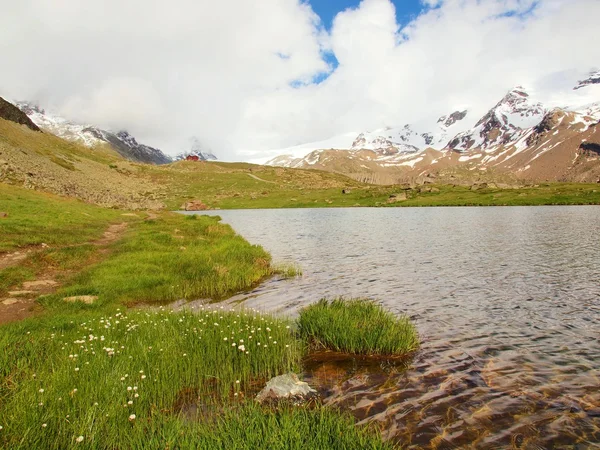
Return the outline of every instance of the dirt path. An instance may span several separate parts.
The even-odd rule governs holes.
[[[0,270],[13,266],[18,265],[22,260],[26,259],[31,250],[21,250],[23,251],[18,251],[11,253],[0,255]]]
[[[255,179],[262,182],[274,184],[278,184],[277,183],[273,181],[265,180],[253,174],[248,173],[247,175],[254,179]]]
[[[61,285],[54,279],[58,273],[57,269],[47,268],[37,275],[35,280],[24,282],[18,287],[8,292],[8,296],[0,299],[0,325],[11,322],[25,319],[38,313],[42,308],[34,302],[39,296],[54,293]],[[109,250],[108,246],[122,237],[128,227],[128,223],[123,223],[110,225],[101,238],[90,242],[93,245],[100,247],[100,254],[106,254]],[[26,259],[29,254],[32,250],[14,252],[0,257],[0,269],[17,265]]]

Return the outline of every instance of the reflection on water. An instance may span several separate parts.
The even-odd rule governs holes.
[[[325,296],[372,297],[393,311],[410,315],[417,324],[423,344],[407,371],[365,370],[325,361],[307,368],[307,375],[326,392],[326,402],[350,409],[361,422],[377,422],[384,425],[384,436],[418,448],[600,448],[600,207],[508,207],[485,208],[324,209],[219,211],[222,219],[251,242],[265,247],[277,262],[296,262],[305,274],[297,280],[273,280],[246,295],[235,298],[250,307],[294,315],[298,308]]]

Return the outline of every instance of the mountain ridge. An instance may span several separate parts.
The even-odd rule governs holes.
[[[75,122],[48,111],[36,104],[25,101],[17,101],[14,105],[28,116],[30,120],[40,128],[69,141],[79,142],[88,147],[94,147],[95,145],[108,144],[123,157],[132,161],[154,164],[168,164],[173,160],[157,148],[139,143],[127,130],[120,130],[116,132],[110,131],[94,126]]]
[[[600,174],[600,160],[596,160],[598,153],[593,150],[600,140],[595,131],[600,120],[600,72],[592,72],[586,80],[580,80],[574,89],[576,97],[565,96],[562,107],[547,105],[537,100],[530,89],[520,86],[511,89],[472,126],[468,124],[469,110],[459,110],[438,119],[436,124],[429,125],[432,131],[418,132],[410,125],[380,129],[370,133],[360,133],[348,149],[315,149],[303,157],[280,155],[268,161],[267,165],[326,170],[346,174],[362,181],[374,173],[387,183],[403,182],[421,177],[427,173],[448,174],[458,171],[495,172],[523,179],[558,181],[596,181]],[[580,94],[584,88],[589,102],[582,104]]]

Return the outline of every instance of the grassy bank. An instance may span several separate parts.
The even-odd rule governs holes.
[[[227,225],[220,223],[219,217],[197,216],[181,216],[173,214],[162,214],[159,218],[136,223],[130,232],[114,247],[110,258],[82,271],[63,289],[55,295],[41,300],[44,305],[61,307],[61,297],[84,295],[97,295],[99,304],[120,303],[128,304],[141,303],[165,303],[180,299],[196,299],[201,298],[218,299],[253,286],[274,272],[270,262],[270,255],[260,247],[251,245],[238,235]]]
[[[254,395],[270,377],[298,369],[306,347],[289,321],[254,312],[224,311],[219,305],[209,305],[197,314],[126,308],[130,304],[166,302],[181,298],[219,298],[252,286],[274,271],[268,254],[260,247],[252,246],[214,217],[187,217],[163,212],[152,219],[132,218],[123,237],[100,251],[82,239],[94,239],[121,213],[31,192],[20,192],[19,214],[13,204],[4,203],[14,223],[27,219],[29,199],[40,216],[29,217],[27,234],[44,234],[44,213],[55,223],[54,234],[71,234],[48,241],[57,247],[36,251],[11,270],[27,270],[31,267],[64,269],[67,274],[56,292],[38,299],[44,311],[35,318],[0,326],[0,448],[23,449],[102,448],[271,448],[389,448],[374,431],[355,427],[352,418],[326,408],[262,407],[254,403]],[[0,234],[0,244],[12,249],[30,243],[16,225],[9,244],[8,235]],[[52,211],[70,211],[72,215],[81,208],[83,221],[74,222],[53,217]],[[93,304],[64,302],[65,297],[84,294],[98,297]],[[18,289],[20,281],[14,278],[5,288]]]

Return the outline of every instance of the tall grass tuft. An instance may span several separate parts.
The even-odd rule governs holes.
[[[365,299],[355,299],[351,300],[337,299],[331,301],[323,299],[318,302],[301,310],[298,325],[300,334],[314,347],[364,355],[388,355],[399,356],[416,350],[419,344],[418,335],[415,327],[408,317],[397,317],[372,301]]]
[[[289,407],[275,410],[255,404],[253,397],[257,385],[262,386],[270,377],[291,371],[297,371],[304,345],[293,332],[289,322],[253,311],[235,311],[208,305],[197,312],[143,311],[85,312],[47,316],[0,327],[0,404],[0,448],[20,449],[117,448],[201,448],[212,449],[389,448],[378,435],[367,429],[354,427],[352,418],[325,408]],[[185,405],[191,402],[199,412],[197,417],[187,416]]]

